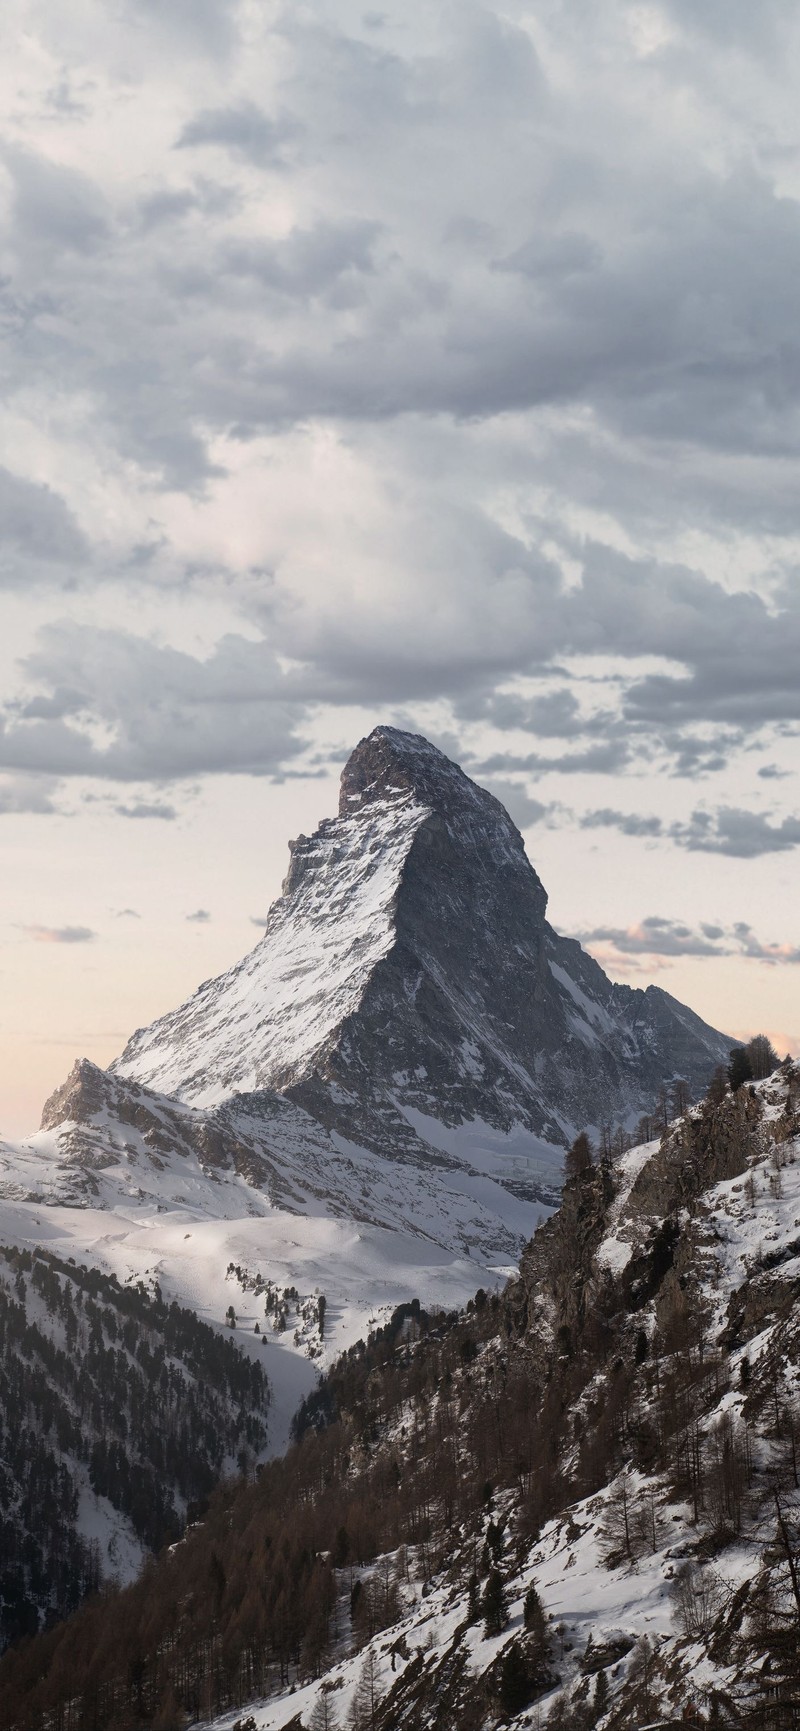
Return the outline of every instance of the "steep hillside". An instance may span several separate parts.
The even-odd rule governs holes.
[[[0,1646],[74,1610],[82,1598],[112,1581],[128,1582],[138,1574],[146,1554],[181,1536],[190,1507],[205,1501],[224,1471],[235,1472],[264,1452],[270,1391],[264,1371],[194,1315],[139,1285],[134,1289],[41,1251],[32,1253],[0,1246]]]
[[[583,1170],[566,1187],[562,1208],[537,1234],[501,1300],[479,1293],[463,1315],[431,1317],[413,1305],[339,1362],[300,1418],[301,1443],[250,1487],[227,1490],[144,1584],[4,1660],[0,1672],[11,1726],[39,1727],[64,1699],[61,1668],[65,1642],[70,1654],[69,1731],[106,1724],[121,1728],[250,1715],[258,1728],[354,1725],[377,1731],[475,1731],[500,1722],[615,1731],[692,1712],[720,1726],[788,1727],[800,1692],[800,1226],[800,1068],[788,1062],[763,1082],[712,1096],[668,1127],[660,1139]]]

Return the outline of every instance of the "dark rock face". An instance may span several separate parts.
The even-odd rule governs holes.
[[[526,856],[522,838],[502,805],[423,738],[380,727],[358,745],[342,774],[339,816],[292,844],[290,869],[260,945],[235,970],[204,986],[179,1010],[133,1037],[114,1070],[195,1104],[216,1104],[236,1093],[275,1087],[342,1135],[400,1156],[423,1140],[446,1153],[458,1153],[465,1136],[487,1153],[503,1140],[551,1181],[560,1162],[546,1153],[569,1142],[578,1127],[634,1118],[650,1107],[663,1080],[680,1074],[699,1090],[730,1043],[666,993],[613,985],[578,943],[559,937],[546,922],[546,892]]]

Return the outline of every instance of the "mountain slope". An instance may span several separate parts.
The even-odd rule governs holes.
[[[251,1486],[225,1490],[179,1552],[165,1556],[148,1581],[0,1664],[10,1727],[56,1723],[67,1691],[76,1726],[98,1719],[126,1729],[189,1718],[229,1727],[246,1705],[255,1731],[360,1725],[380,1731],[485,1731],[488,1726],[546,1724],[554,1731],[617,1731],[675,1720],[757,1731],[791,1726],[800,1689],[800,1601],[795,1595],[800,1547],[800,1240],[800,1066],[788,1062],[765,1081],[707,1101],[668,1127],[659,1141],[631,1149],[568,1184],[560,1212],[537,1234],[499,1304],[480,1294],[462,1317],[427,1317],[410,1307],[340,1363],[307,1414],[303,1443]]]
[[[582,1125],[633,1119],[650,1106],[663,1080],[680,1073],[697,1089],[727,1052],[729,1042],[665,993],[614,986],[576,943],[559,938],[545,922],[547,894],[525,854],[523,839],[498,801],[424,739],[382,726],[357,747],[343,771],[339,815],[295,843],[283,892],[254,951],[227,974],[204,984],[185,1005],[134,1036],[112,1068],[116,1073],[201,1106],[264,1088],[279,1089],[343,1136],[402,1157],[412,1127],[437,1148],[469,1151],[509,1137],[534,1176],[553,1182],[547,1145],[564,1146]]]
[[[403,1164],[341,1140],[284,1097],[265,1090],[204,1111],[155,1093],[82,1060],[44,1107],[43,1128],[23,1145],[0,1144],[0,1240],[30,1252],[43,1243],[65,1260],[89,1262],[122,1282],[158,1282],[164,1294],[221,1329],[233,1304],[236,1344],[264,1364],[273,1390],[270,1436],[272,1450],[285,1447],[292,1414],[323,1368],[412,1293],[434,1307],[464,1304],[478,1282],[492,1289],[509,1275],[521,1246],[551,1209],[513,1194],[498,1179],[477,1173],[420,1142],[413,1182],[409,1182],[409,1150]],[[265,1310],[266,1288],[286,1299],[286,1327],[277,1329]],[[320,1296],[327,1306],[323,1337],[316,1322]]]
[[[263,1452],[269,1395],[265,1370],[189,1312],[138,1285],[132,1288],[42,1251],[22,1251],[0,1245],[0,1650],[10,1639],[35,1632],[44,1620],[67,1615],[87,1595],[113,1580],[125,1583],[137,1577],[146,1553],[180,1537],[190,1502],[207,1498],[225,1469]]]

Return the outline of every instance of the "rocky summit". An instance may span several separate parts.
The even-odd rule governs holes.
[[[289,1097],[329,1129],[375,1151],[417,1157],[420,1142],[494,1172],[501,1157],[511,1183],[557,1183],[562,1150],[581,1126],[636,1121],[666,1080],[679,1075],[700,1089],[731,1043],[665,992],[613,984],[577,942],[559,937],[546,921],[547,894],[525,851],[523,839],[502,805],[427,740],[383,725],[358,744],[342,773],[339,815],[291,843],[291,865],[261,941],[240,964],[203,986],[179,1009],[135,1034],[112,1068],[118,1075],[203,1108],[269,1088]]]

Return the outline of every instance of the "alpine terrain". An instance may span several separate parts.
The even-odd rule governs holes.
[[[24,1373],[0,1388],[0,1422],[8,1435],[29,1410],[32,1439],[46,1437],[42,1485],[64,1466],[58,1492],[74,1538],[61,1585],[53,1584],[56,1538],[40,1533],[41,1568],[24,1561],[26,1522],[37,1493],[0,1482],[0,1515],[12,1523],[16,1562],[6,1584],[7,1625],[19,1629],[72,1605],[91,1582],[127,1579],[146,1545],[180,1529],[210,1474],[286,1448],[292,1414],[316,1389],[319,1375],[413,1300],[426,1314],[455,1313],[478,1289],[495,1294],[516,1271],[523,1247],[558,1205],[565,1150],[585,1126],[605,1148],[624,1143],[644,1113],[646,1134],[665,1121],[668,1098],[699,1095],[730,1043],[663,991],[614,985],[575,941],[561,938],[547,925],[545,891],[503,806],[423,738],[381,726],[358,745],[343,770],[339,814],[291,844],[290,870],[261,940],[244,960],[131,1040],[109,1071],[81,1059],[45,1106],[40,1130],[23,1144],[0,1146],[0,1301],[9,1342],[23,1343]],[[132,1442],[143,1365],[166,1377],[173,1434],[184,1435],[195,1408],[218,1432],[189,1468],[182,1449],[167,1449],[162,1513],[148,1524],[138,1493],[161,1457],[150,1429]],[[230,1349],[205,1403],[197,1387],[199,1352],[185,1313],[224,1333]],[[74,1427],[83,1409],[92,1434],[81,1440]],[[63,1355],[82,1360],[77,1382]],[[135,1331],[151,1342],[137,1358]],[[49,1373],[58,1400],[41,1392]],[[90,1280],[105,1281],[101,1303]]]
[[[425,739],[382,726],[358,745],[342,772],[340,814],[291,844],[290,870],[261,940],[243,961],[133,1039],[108,1072],[82,1059],[45,1106],[40,1131],[22,1146],[0,1145],[0,1188],[6,1236],[13,1242],[67,1241],[123,1278],[158,1275],[179,1301],[220,1303],[228,1261],[305,1290],[323,1289],[328,1301],[328,1346],[349,1344],[373,1310],[409,1294],[448,1302],[474,1289],[476,1260],[486,1277],[510,1271],[532,1231],[558,1199],[564,1149],[584,1125],[607,1135],[614,1124],[631,1127],[676,1076],[695,1094],[730,1043],[663,991],[614,985],[575,941],[560,938],[546,922],[546,892],[527,858],[522,838],[502,806]]]
[[[462,1312],[432,1312],[408,1303],[339,1360],[297,1417],[295,1445],[252,1483],[225,1484],[198,1523],[133,1586],[94,1604],[0,1661],[0,1694],[9,1731],[137,1731],[201,1723],[226,1731],[479,1731],[502,1725],[569,1731],[621,1731],[689,1723],[758,1731],[790,1731],[800,1696],[800,1066],[768,1051],[749,1082],[741,1058],[715,1077],[705,1099],[666,1125],[658,1138],[597,1160],[580,1138],[571,1154],[561,1208],[536,1234],[502,1295],[478,1291]]]

